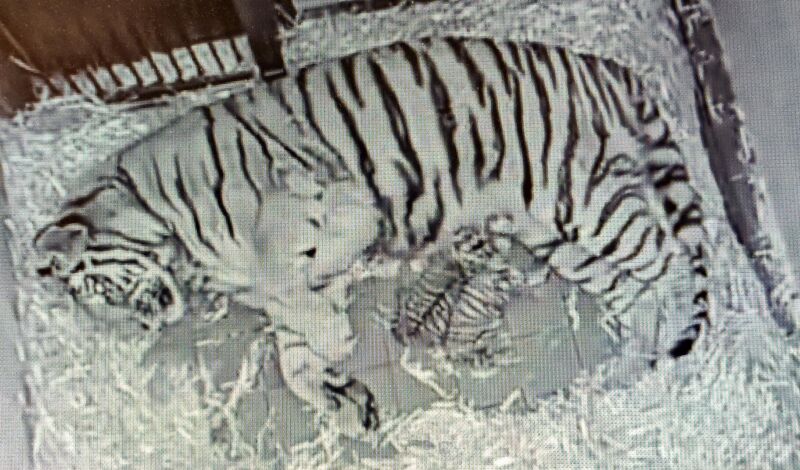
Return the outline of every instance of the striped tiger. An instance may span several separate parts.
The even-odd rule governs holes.
[[[330,410],[343,427],[354,432],[378,428],[377,404],[368,386],[332,366],[350,353],[356,342],[341,300],[343,274],[358,260],[376,255],[406,257],[454,244],[458,230],[502,214],[514,223],[515,238],[546,262],[550,270],[620,310],[641,290],[660,278],[677,259],[689,259],[700,282],[693,299],[698,308],[667,352],[675,357],[687,354],[709,320],[705,279],[701,201],[691,185],[683,156],[655,102],[646,96],[640,79],[612,61],[540,44],[457,38],[431,38],[379,47],[303,68],[292,76],[266,83],[197,109],[117,155],[116,174],[65,204],[62,214],[38,233],[35,241],[47,257],[40,274],[62,279],[80,303],[125,306],[158,328],[184,317],[183,297],[194,291],[220,292],[269,314],[275,326],[279,366],[290,390],[319,410]]]
[[[489,230],[480,230],[473,227],[465,227],[457,231],[451,250],[434,254],[418,277],[408,288],[399,290],[397,308],[392,311],[391,330],[396,339],[406,346],[418,345],[428,349],[442,347],[446,359],[481,364],[492,361],[493,356],[505,349],[500,344],[505,308],[514,289],[522,285],[523,275],[512,266],[508,259],[511,244],[509,240]]]

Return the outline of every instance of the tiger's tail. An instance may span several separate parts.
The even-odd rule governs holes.
[[[676,143],[670,139],[668,131],[664,131],[660,139],[646,143],[650,148],[647,171],[653,187],[661,203],[663,213],[668,225],[665,229],[671,231],[672,239],[680,243],[678,256],[685,256],[688,260],[692,283],[692,311],[688,326],[682,329],[667,351],[671,357],[678,358],[689,354],[698,340],[712,323],[712,311],[708,265],[710,249],[707,230],[705,229],[701,195],[691,186],[689,174],[681,153]]]

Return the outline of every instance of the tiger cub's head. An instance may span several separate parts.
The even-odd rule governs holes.
[[[35,265],[36,275],[43,279],[54,279],[64,285],[68,294],[96,318],[109,319],[131,318],[137,321],[146,329],[159,329],[180,319],[185,311],[183,296],[172,273],[159,265],[150,253],[126,245],[94,244],[83,226],[49,227],[35,238],[34,245],[37,255]]]

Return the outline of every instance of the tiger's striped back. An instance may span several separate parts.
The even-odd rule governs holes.
[[[400,255],[433,242],[446,242],[459,227],[479,222],[497,213],[511,214],[529,247],[553,247],[550,263],[559,275],[578,283],[587,291],[605,296],[612,309],[624,310],[641,291],[663,276],[675,256],[692,257],[698,277],[703,279],[702,248],[703,238],[701,200],[691,185],[683,156],[655,102],[647,96],[640,80],[614,62],[553,47],[486,40],[432,39],[380,48],[305,69],[291,82],[280,83],[275,88],[312,138],[322,143],[370,192],[385,221],[385,249]],[[698,279],[696,319],[685,319],[690,323],[707,320],[707,291]]]

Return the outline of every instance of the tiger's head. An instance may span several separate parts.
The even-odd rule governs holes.
[[[34,248],[37,255],[34,265],[36,275],[43,279],[53,279],[63,285],[70,296],[96,318],[108,319],[131,318],[136,320],[146,329],[159,329],[180,319],[184,314],[185,309],[182,294],[172,273],[158,264],[153,255],[138,248],[123,245],[95,244],[86,226],[71,224],[63,226],[50,226],[39,232],[34,240]]]

